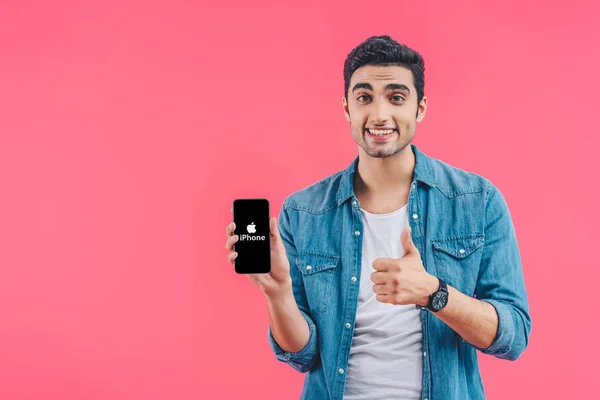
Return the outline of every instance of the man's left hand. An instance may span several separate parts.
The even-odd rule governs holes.
[[[373,261],[373,267],[376,271],[371,274],[371,281],[374,282],[373,288],[377,301],[396,305],[404,305],[413,304],[427,306],[430,295],[439,288],[439,280],[425,270],[419,251],[412,241],[410,233],[410,226],[407,226],[400,237],[404,251],[403,257],[399,259],[389,258],[379,258]]]

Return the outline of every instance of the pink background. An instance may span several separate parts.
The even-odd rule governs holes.
[[[507,198],[520,243],[533,323],[530,345],[520,360],[513,363],[480,354],[482,376],[489,399],[575,398],[596,393],[599,325],[598,186],[598,69],[599,6],[592,1],[545,2],[511,1],[482,6],[479,2],[320,1],[299,6],[272,2],[220,2],[211,8],[191,1],[117,1],[3,1],[0,13],[0,399],[298,399],[304,376],[276,360],[267,343],[268,314],[262,295],[245,276],[235,275],[224,246],[234,197],[268,197],[275,217],[285,196],[347,166],[358,153],[342,109],[344,59],[351,49],[371,35],[387,34],[421,52],[426,62],[427,117],[418,126],[414,143],[427,154],[491,179]]]

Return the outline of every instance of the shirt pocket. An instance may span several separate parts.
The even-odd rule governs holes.
[[[433,255],[436,266],[438,277],[464,294],[471,296],[474,294],[478,276],[484,242],[484,236],[480,234],[473,234],[471,235],[462,235],[432,240]]]
[[[299,250],[296,259],[296,267],[301,272],[310,312],[314,316],[327,311],[330,301],[335,273],[339,260],[339,256],[317,252]]]

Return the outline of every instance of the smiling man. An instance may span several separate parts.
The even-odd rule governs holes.
[[[269,342],[277,358],[306,375],[301,399],[422,399],[445,400],[485,399],[476,351],[509,360],[517,360],[528,345],[531,323],[516,233],[503,195],[490,180],[428,156],[413,144],[417,123],[424,119],[428,102],[424,94],[424,63],[420,54],[386,36],[371,37],[350,52],[344,66],[345,94],[341,102],[359,153],[347,168],[288,196],[281,207],[278,229],[289,263],[291,300],[270,300]]]

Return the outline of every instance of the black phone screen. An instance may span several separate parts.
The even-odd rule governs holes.
[[[234,262],[236,272],[241,274],[258,273],[269,273],[271,268],[270,247],[270,231],[269,222],[270,216],[268,199],[257,198],[255,199],[235,199],[233,203],[233,218],[235,225],[234,234],[238,235],[238,240],[234,245],[234,249],[238,254]]]

